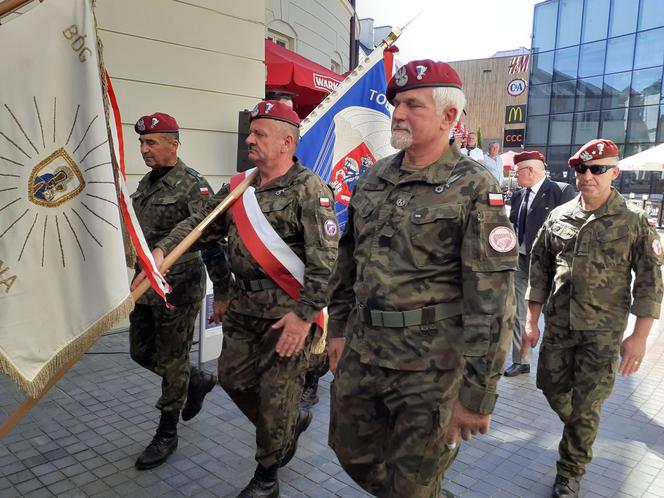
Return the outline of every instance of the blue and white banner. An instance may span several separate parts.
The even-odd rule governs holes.
[[[387,81],[382,47],[378,47],[302,123],[302,138],[296,153],[301,162],[315,172],[334,189],[337,217],[342,230],[347,218],[347,209],[354,185],[363,172],[379,159],[396,152],[390,144],[391,107],[386,98]]]

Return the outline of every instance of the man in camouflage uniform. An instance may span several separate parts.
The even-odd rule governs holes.
[[[395,107],[392,119],[392,145],[403,151],[376,162],[358,182],[350,202],[348,219],[331,284],[334,290],[329,304],[330,366],[335,375],[331,402],[330,443],[347,473],[365,490],[381,498],[438,498],[444,473],[456,455],[458,437],[468,440],[477,433],[486,433],[497,396],[496,387],[507,351],[514,317],[514,271],[517,265],[516,236],[505,212],[500,187],[490,172],[476,161],[461,154],[457,145],[448,138],[466,103],[455,69],[444,63],[424,60],[410,62],[399,70],[388,84],[387,97]]]
[[[617,146],[609,140],[597,139],[587,143],[568,162],[576,171],[576,184],[581,196],[553,210],[540,231],[532,249],[529,284],[525,299],[529,300],[524,347],[535,347],[540,335],[537,323],[544,303],[546,324],[537,373],[537,384],[565,425],[559,448],[559,457],[552,497],[578,497],[580,481],[592,456],[592,446],[599,426],[601,406],[610,394],[614,385],[618,353],[622,357],[618,371],[624,376],[637,371],[646,351],[646,340],[654,320],[659,317],[663,293],[661,269],[662,260],[662,242],[642,211],[626,204],[625,199],[610,185],[619,175]],[[632,335],[622,340],[629,312],[637,316]]]
[[[276,101],[263,101],[252,112],[248,139],[249,159],[257,168],[258,174],[251,186],[260,210],[278,236],[303,263],[303,285],[297,302],[273,280],[255,258],[240,234],[234,214],[228,211],[218,217],[201,236],[200,244],[208,244],[228,235],[228,260],[235,281],[230,288],[230,302],[223,298],[230,282],[217,276],[213,278],[215,290],[215,319],[223,319],[224,335],[223,346],[218,365],[219,383],[256,427],[256,459],[258,463],[254,477],[239,497],[279,497],[277,470],[291,459],[295,452],[297,439],[311,422],[311,412],[298,410],[313,331],[313,320],[328,301],[328,280],[336,257],[339,234],[330,190],[320,179],[293,156],[299,137],[299,117],[289,106]],[[158,243],[153,255],[160,262],[212,209],[206,209],[181,223]],[[223,188],[214,199],[218,202],[228,195],[230,188]]]
[[[162,299],[152,289],[140,297],[130,317],[130,353],[133,360],[162,377],[162,394],[156,405],[161,412],[161,419],[155,437],[136,462],[137,469],[149,469],[160,465],[177,447],[177,423],[186,398],[186,404],[182,413],[183,419],[188,420],[199,412],[205,396],[217,382],[215,378],[190,366],[189,357],[195,322],[205,290],[205,272],[200,251],[186,253],[170,270],[166,278],[173,290],[168,298],[174,309],[168,309]],[[179,126],[174,118],[161,112],[139,118],[134,130],[139,134],[141,153],[146,164],[153,170],[143,177],[132,197],[133,206],[149,247],[153,247],[180,222],[190,216],[210,198],[211,188],[207,181],[194,170],[188,167],[177,155],[179,143]],[[206,261],[216,266],[224,266],[223,252],[218,248],[206,251]]]

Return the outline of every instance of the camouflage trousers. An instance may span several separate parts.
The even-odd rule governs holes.
[[[163,412],[180,411],[185,401],[190,374],[189,353],[192,342],[196,317],[200,308],[200,302],[192,304],[180,305],[171,310],[163,306],[154,306],[137,304],[130,315],[130,353],[133,360],[162,378],[162,394],[155,406]]]
[[[551,407],[565,424],[562,438],[559,445],[558,474],[568,478],[579,479],[584,475],[586,465],[592,460],[592,447],[598,431],[601,407],[612,391],[616,375],[618,354],[623,335],[622,331],[574,331],[547,325],[540,351],[537,373],[537,387],[541,389]]]
[[[309,359],[308,366],[305,377],[305,385],[312,386],[317,385],[319,378],[326,374],[329,369],[329,363],[327,351],[320,354],[311,354]]]
[[[266,468],[281,462],[292,441],[299,412],[298,405],[303,389],[305,372],[307,368],[312,335],[308,337],[303,350],[289,358],[277,356],[275,348],[282,331],[271,329],[276,320],[253,317],[229,311],[224,319],[223,326],[224,333],[222,350],[218,364],[219,383],[256,428],[256,461]]]
[[[340,361],[332,387],[329,444],[334,450],[344,470],[366,491],[380,498],[439,498],[444,474],[455,458],[458,450],[450,451],[445,444],[445,436],[460,386],[461,370],[402,371],[361,363],[358,353],[346,347]]]

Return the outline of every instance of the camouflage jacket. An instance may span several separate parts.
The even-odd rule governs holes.
[[[591,213],[582,210],[578,198],[554,209],[539,232],[532,251],[527,300],[545,304],[546,323],[574,330],[625,330],[629,312],[637,316],[659,317],[663,292],[661,269],[662,259],[661,241],[654,228],[649,226],[645,213],[627,204],[614,188],[606,204]]]
[[[153,181],[152,172],[145,175],[140,181],[136,191],[131,196],[134,209],[150,250],[181,221],[189,217],[206,202],[211,198],[212,190],[206,179],[194,170],[188,167],[178,158],[176,165],[158,179]],[[172,266],[166,277],[173,290],[169,297],[169,302],[174,305],[188,304],[201,300],[205,290],[205,274],[200,252],[191,252],[182,256],[179,262]],[[163,306],[165,302],[151,289],[138,299],[139,304]],[[136,271],[141,271],[137,264]]]
[[[489,192],[502,201],[500,188],[491,173],[474,160],[461,155],[457,145],[453,144],[434,164],[415,173],[402,167],[403,152],[380,160],[358,181],[350,202],[348,221],[339,246],[339,255],[331,283],[333,291],[329,308],[329,332],[331,337],[346,337],[348,346],[359,354],[363,363],[374,364],[393,369],[415,371],[458,368],[465,364],[464,380],[460,392],[460,402],[469,409],[481,413],[491,413],[497,399],[496,384],[501,375],[514,320],[514,273],[517,263],[516,237],[501,202],[496,206],[489,206]],[[403,311],[419,309],[439,303],[459,303],[463,314],[437,323],[399,328],[384,328],[360,323],[360,306],[383,311]],[[493,230],[509,238],[506,246],[488,242]]]
[[[214,285],[216,299],[231,298],[230,310],[252,316],[272,319],[280,318],[289,311],[293,311],[301,318],[312,322],[318,312],[328,304],[328,281],[336,256],[339,236],[331,192],[315,173],[301,165],[295,157],[295,163],[285,174],[262,187],[258,176],[254,181],[255,195],[263,213],[277,233],[305,264],[304,285],[300,292],[300,301],[296,302],[279,287],[253,291],[243,291],[233,284],[228,274],[209,272]],[[230,209],[215,219],[202,235],[199,244],[206,244],[227,236],[228,240],[227,255],[230,269],[237,280],[257,280],[269,278],[250,253],[240,238]],[[181,223],[157,245],[167,253],[214,208],[210,205],[199,213]],[[225,185],[210,203],[216,205],[228,195],[230,188]]]

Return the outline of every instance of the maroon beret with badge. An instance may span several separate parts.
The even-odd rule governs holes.
[[[545,156],[538,151],[524,151],[519,153],[518,153],[513,156],[513,161],[515,165],[523,161],[530,160],[539,160],[543,162],[545,161]]]
[[[593,139],[581,147],[568,161],[569,167],[574,167],[585,162],[598,159],[610,157],[619,157],[619,150],[617,145],[613,141],[606,139]]]
[[[134,126],[135,132],[141,135],[155,133],[175,133],[179,132],[179,127],[177,121],[170,115],[158,112],[151,115],[147,115],[140,118]]]
[[[403,66],[393,75],[388,84],[386,95],[389,102],[392,102],[397,93],[417,88],[426,87],[450,87],[462,89],[462,82],[456,71],[447,63],[434,61],[427,59],[412,61]]]
[[[267,100],[257,104],[251,112],[250,115],[250,122],[256,119],[272,119],[285,122],[297,127],[300,127],[300,119],[296,112],[288,105],[282,102],[274,100]]]

